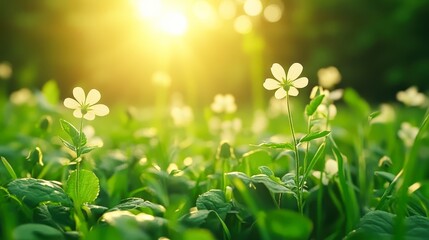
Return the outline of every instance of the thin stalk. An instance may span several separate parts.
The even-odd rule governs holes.
[[[294,128],[293,123],[292,115],[290,110],[289,95],[287,92],[286,97],[287,107],[289,123],[293,140],[294,149],[295,161],[296,174],[295,179],[296,184],[298,188],[297,191],[297,202],[298,208],[300,213],[303,214],[302,192],[302,188],[301,184],[299,180],[300,172],[299,167],[299,155],[298,150],[296,137]]]

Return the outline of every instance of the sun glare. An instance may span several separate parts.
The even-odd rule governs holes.
[[[177,36],[185,34],[187,30],[188,26],[188,20],[185,14],[181,9],[180,5],[174,4],[171,2],[159,0],[136,0],[135,5],[137,11],[141,18],[149,23],[156,30],[172,35]]]

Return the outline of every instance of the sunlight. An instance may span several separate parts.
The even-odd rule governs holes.
[[[184,7],[181,5],[174,4],[171,2],[159,0],[135,0],[135,6],[140,17],[144,20],[148,22],[155,30],[159,30],[167,34],[175,36],[179,36],[185,34],[188,28],[188,19],[182,9]]]

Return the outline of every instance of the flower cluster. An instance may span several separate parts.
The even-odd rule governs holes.
[[[235,99],[233,95],[229,94],[221,95],[223,94],[217,94],[214,99],[214,101],[211,105],[211,108],[213,112],[218,113],[234,113],[237,109],[237,107],[235,103]]]
[[[417,87],[413,86],[410,87],[404,91],[399,91],[396,96],[397,100],[403,103],[408,106],[425,106],[427,101],[426,96],[422,93],[418,92],[418,91]]]

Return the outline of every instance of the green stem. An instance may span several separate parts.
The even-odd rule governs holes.
[[[293,140],[294,149],[296,173],[295,180],[297,187],[297,201],[298,209],[301,214],[303,214],[302,192],[302,188],[301,184],[299,180],[300,173],[299,164],[299,155],[298,150],[296,137],[294,128],[293,123],[292,115],[290,110],[289,95],[287,92],[286,97],[287,107],[289,123]]]

